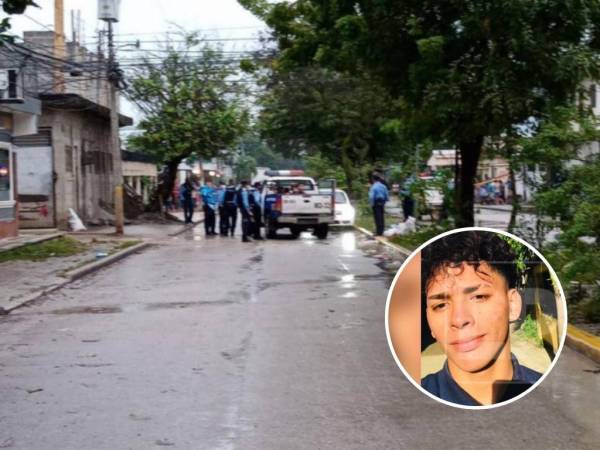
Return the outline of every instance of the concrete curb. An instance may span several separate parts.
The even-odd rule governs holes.
[[[142,242],[109,256],[69,272],[66,280],[31,293],[17,299],[7,307],[0,307],[0,315],[8,313],[16,309],[26,305],[67,285],[89,274],[116,262],[136,252],[144,249],[150,246],[151,242]]]
[[[591,334],[573,325],[568,324],[567,329],[567,334],[565,342],[569,347],[583,354],[597,363],[600,364],[600,337]]]
[[[79,268],[71,271],[66,274],[70,282],[77,280],[104,267],[114,263],[140,250],[147,248],[151,244],[148,242],[141,242],[141,243],[134,245],[116,253]]]
[[[371,232],[361,227],[354,225],[354,228],[364,234],[373,238],[381,244],[398,252],[402,254],[407,257],[413,252],[405,248],[396,244],[391,243],[384,237],[380,236],[376,236]]]
[[[0,253],[3,252],[12,250],[30,245],[36,244],[50,240],[56,239],[66,235],[67,234],[63,232],[59,232],[38,237],[26,242],[15,242],[13,245],[9,244],[1,248],[0,249]]]

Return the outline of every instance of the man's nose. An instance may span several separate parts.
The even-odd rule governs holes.
[[[457,329],[461,329],[473,323],[473,317],[467,301],[460,300],[453,302],[450,320],[451,320],[451,327]]]

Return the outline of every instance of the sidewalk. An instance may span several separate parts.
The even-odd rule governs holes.
[[[9,312],[13,309],[19,307],[105,266],[139,251],[151,245],[160,243],[186,231],[204,220],[199,214],[195,218],[200,220],[193,225],[187,225],[178,222],[168,223],[141,223],[126,225],[123,236],[116,236],[114,227],[91,227],[84,231],[71,233],[59,232],[55,230],[24,230],[19,237],[0,240],[0,254],[27,246],[41,244],[60,238],[67,238],[66,243],[77,248],[68,256],[50,256],[40,260],[24,259],[13,259],[0,263],[2,297],[0,301],[0,314]]]

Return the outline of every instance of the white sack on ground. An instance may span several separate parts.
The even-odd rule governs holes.
[[[409,217],[405,222],[392,225],[391,227],[384,231],[384,236],[389,237],[400,235],[405,235],[416,231],[416,221],[414,217]]]
[[[72,208],[69,208],[69,225],[71,230],[74,231],[82,231],[86,230],[86,228],[83,224],[81,220],[76,213]]]

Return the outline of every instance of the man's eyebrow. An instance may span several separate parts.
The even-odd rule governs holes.
[[[446,292],[441,292],[427,297],[427,300],[446,300],[450,298],[450,294]],[[469,286],[464,288],[462,292],[464,293],[462,294],[469,294],[474,292],[478,290],[482,285],[483,284],[478,284],[480,285]],[[485,283],[486,285],[489,283]]]
[[[446,300],[450,298],[450,297],[449,293],[445,292],[441,292],[427,297],[427,300]]]
[[[463,294],[469,294],[474,292],[478,290],[481,286],[481,284],[478,285],[465,287],[463,290]]]

